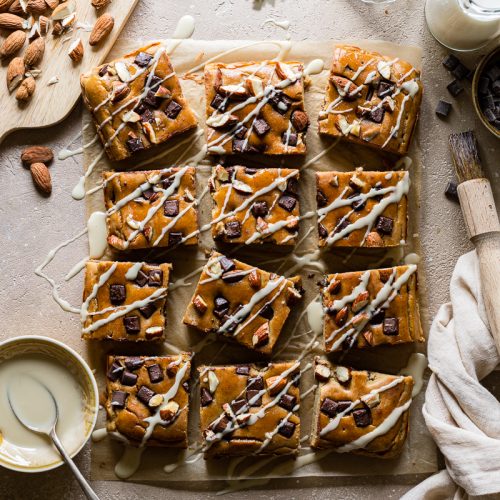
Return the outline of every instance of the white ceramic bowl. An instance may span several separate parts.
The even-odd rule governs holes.
[[[98,414],[99,404],[98,390],[95,378],[90,368],[81,356],[69,347],[57,340],[41,336],[19,336],[0,342],[0,364],[6,360],[19,356],[29,354],[43,355],[53,358],[68,369],[79,382],[82,388],[86,403],[84,433],[77,448],[71,455],[73,457],[79,452],[88,440],[94,428]],[[33,473],[46,471],[56,468],[63,463],[62,459],[53,462],[42,466],[26,466],[10,461],[4,456],[0,455],[0,466],[17,471]]]

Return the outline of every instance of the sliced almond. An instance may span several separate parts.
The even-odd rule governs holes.
[[[139,121],[140,121],[141,118],[139,114],[132,110],[131,110],[127,112],[122,116],[122,121],[126,122],[135,123]]]
[[[238,84],[236,85],[224,85],[220,86],[219,90],[221,94],[225,95],[229,95],[234,98],[243,98],[248,96],[248,89],[246,89],[242,84]]]
[[[164,398],[162,394],[155,394],[149,401],[148,406],[154,408],[158,407],[159,406],[163,403],[164,399]]]
[[[250,286],[255,289],[260,289],[261,287],[261,277],[260,273],[258,269],[254,269],[249,275],[248,277]]]
[[[232,183],[233,188],[237,191],[246,194],[251,194],[253,193],[253,189],[249,185],[238,180],[234,180]]]
[[[159,337],[163,335],[163,327],[159,326],[154,326],[156,327],[150,327],[146,329],[146,339],[150,340],[151,339]]]
[[[365,240],[365,246],[368,247],[383,247],[384,245],[383,240],[379,233],[376,231],[371,231],[367,236]]]
[[[391,75],[391,67],[388,63],[387,61],[379,61],[377,65],[377,69],[381,76],[387,80],[389,80]]]
[[[208,381],[210,393],[213,395],[215,392],[219,384],[219,380],[216,375],[214,371],[210,370],[209,372],[208,370]]]
[[[158,142],[157,136],[153,126],[150,122],[146,122],[142,124],[142,126],[144,132],[148,138],[153,144],[157,144]]]
[[[319,382],[324,382],[328,381],[331,375],[331,371],[329,367],[323,364],[317,363],[315,367],[314,375],[315,375],[316,380],[321,381]]]
[[[51,19],[55,21],[60,21],[73,14],[76,10],[76,4],[74,0],[69,0],[56,6],[53,11],[51,15]]]
[[[126,222],[128,226],[135,230],[139,229],[140,227],[140,223],[136,220],[133,218],[132,214],[129,214],[126,219]]]
[[[353,175],[352,175],[349,181],[349,185],[354,188],[357,189],[364,189],[362,188],[366,187],[366,182],[362,180],[355,174]]]
[[[263,95],[264,91],[264,85],[261,79],[256,76],[252,75],[246,79],[246,84],[252,96],[258,96]]]
[[[351,377],[350,370],[347,368],[343,366],[337,366],[334,371],[334,374],[337,380],[342,383],[345,383],[349,381]]]
[[[68,49],[68,54],[71,59],[76,63],[80,62],[83,58],[84,52],[84,48],[82,42],[80,38],[75,39]]]
[[[291,67],[287,64],[282,62],[277,62],[276,65],[276,73],[281,80],[287,80],[294,81],[298,78],[297,77],[295,73]]]
[[[194,307],[197,311],[198,313],[203,314],[205,313],[208,308],[208,306],[204,299],[199,295],[196,295],[193,300],[192,302]]]
[[[370,408],[374,408],[380,404],[380,397],[379,393],[372,393],[367,395],[362,398],[364,403]]]
[[[127,83],[131,80],[131,76],[127,66],[123,61],[119,61],[115,63],[115,69],[118,76],[121,81]]]
[[[174,401],[169,401],[160,411],[160,416],[162,420],[168,422],[172,420],[177,414],[179,410],[179,404]]]

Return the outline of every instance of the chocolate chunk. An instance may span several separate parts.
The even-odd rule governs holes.
[[[244,169],[245,174],[252,176],[256,174],[257,173],[257,169],[246,167]]]
[[[167,106],[165,110],[166,111],[164,111],[168,118],[173,119],[177,118],[177,117],[182,109],[182,106],[175,101],[173,99]]]
[[[145,149],[141,139],[132,137],[128,139],[127,138],[126,144],[128,149],[133,153],[140,151]]]
[[[261,376],[257,376],[255,377],[249,378],[247,382],[247,389],[251,389],[262,390],[264,389],[264,380]]]
[[[345,229],[350,225],[350,223],[347,219],[343,218],[337,220],[337,223],[334,230],[334,233],[339,233]]]
[[[272,319],[274,315],[274,311],[273,307],[269,304],[267,302],[260,310],[258,314],[262,317],[266,319],[270,320]]]
[[[237,139],[245,139],[248,129],[246,126],[242,125],[240,125],[235,132],[234,135]]]
[[[164,203],[164,215],[167,217],[176,217],[179,213],[179,201],[177,200],[166,200]]]
[[[170,232],[168,236],[168,246],[175,246],[182,243],[184,236],[182,232]]]
[[[247,153],[251,152],[253,153],[258,151],[253,147],[248,144],[248,141],[241,139],[234,139],[233,142],[232,147],[232,151],[235,153]]]
[[[222,418],[218,419],[218,421],[212,426],[212,430],[216,433],[221,433],[225,431],[230,422],[230,421],[225,414]]]
[[[270,127],[264,119],[258,118],[260,119],[256,119],[253,123],[253,127],[256,134],[260,137],[264,136],[265,134],[269,132],[270,128]]]
[[[110,301],[112,305],[116,306],[120,305],[124,303],[126,298],[126,290],[124,285],[118,284],[113,284],[109,286],[109,291]]]
[[[370,324],[374,325],[381,324],[383,321],[385,317],[385,311],[382,309],[376,310],[378,311],[373,312],[369,320]]]
[[[448,116],[450,111],[451,111],[451,103],[448,102],[443,100],[440,100],[437,105],[436,109],[435,110],[436,115],[437,115],[444,118]]]
[[[121,383],[124,385],[129,386],[133,386],[136,384],[138,377],[137,375],[129,371],[125,370],[124,370],[121,376]]]
[[[214,315],[220,319],[221,318],[229,311],[230,304],[228,300],[221,296],[217,296],[214,300],[214,312],[213,310]]]
[[[494,112],[489,108],[487,108],[483,110],[483,112],[487,120],[491,123],[495,122],[496,118],[496,116]]]
[[[325,239],[328,237],[328,232],[326,228],[320,223],[318,223],[318,233],[320,238]]]
[[[442,62],[443,66],[449,71],[451,71],[455,69],[460,62],[460,61],[457,57],[452,54],[448,54]]]
[[[235,283],[241,281],[246,275],[247,277],[247,272],[240,270],[234,270],[226,273],[223,273],[221,277],[224,282],[227,283]]]
[[[458,201],[458,198],[457,183],[453,182],[454,181],[449,181],[446,187],[445,191],[445,195],[449,198],[455,201]]]
[[[213,399],[213,398],[209,391],[204,387],[203,386],[200,390],[200,402],[202,407],[205,407],[212,403]]]
[[[322,403],[320,407],[320,411],[325,414],[331,418],[335,417],[338,411],[338,407],[337,403],[329,398],[325,398]]]
[[[286,195],[281,195],[278,201],[278,205],[284,209],[289,212],[293,211],[297,203],[297,201],[294,197]]]
[[[357,409],[352,412],[353,417],[356,425],[358,427],[366,427],[372,423],[372,419],[371,412],[368,408],[360,408],[362,409]]]
[[[139,308],[139,311],[142,316],[147,319],[149,318],[153,315],[157,308],[155,304],[151,302],[144,306]]]
[[[167,189],[172,185],[175,179],[174,176],[168,176],[162,178],[162,183],[161,181],[162,188],[166,190]],[[177,187],[176,189],[173,191],[177,191]]]
[[[491,88],[495,96],[500,96],[500,79],[496,79],[492,84]]]
[[[451,70],[451,74],[458,80],[460,80],[464,78],[468,75],[469,71],[469,70],[466,66],[459,62],[453,70]]]
[[[383,322],[383,331],[384,335],[391,336],[393,336],[398,335],[399,329],[399,323],[398,318],[397,318],[391,317],[393,318],[385,318]]]
[[[232,221],[225,223],[225,233],[227,237],[231,239],[234,238],[239,238],[241,235],[241,225],[239,221]]]
[[[358,200],[352,202],[351,205],[354,211],[361,211],[366,205],[366,200],[362,199],[358,199]],[[351,196],[348,198],[358,197],[359,195],[360,194],[355,194]]]
[[[299,193],[299,183],[297,178],[293,177],[288,179],[287,184],[285,191],[289,194],[293,196],[298,197]]]
[[[152,75],[150,78],[150,83],[149,88],[156,91],[156,90],[162,82],[163,84],[164,79],[159,77],[156,75]]]
[[[389,235],[391,235],[393,231],[394,222],[392,218],[383,216],[379,216],[377,219],[375,227],[376,231],[382,234]]]
[[[145,271],[139,270],[137,277],[135,281],[135,282],[139,287],[143,287],[144,286],[148,283],[149,279],[149,275],[144,272]]]
[[[454,80],[446,86],[451,95],[455,97],[461,93],[464,89],[464,88],[461,83],[457,80]]]
[[[125,330],[127,334],[135,335],[140,333],[140,318],[137,316],[129,316],[123,318],[123,322]]]
[[[114,408],[121,409],[125,407],[126,400],[128,396],[128,394],[124,391],[117,390],[112,392],[111,406]]]
[[[142,100],[141,102],[155,109],[157,109],[160,105],[162,101],[161,100],[161,99],[155,96],[155,91],[151,90],[149,90],[146,95]]]
[[[328,203],[328,200],[326,196],[322,191],[318,189],[316,195],[317,206],[321,208],[321,207],[325,207]]]
[[[107,378],[113,381],[115,381],[119,379],[124,368],[117,362],[115,360],[109,368],[107,374]]]
[[[150,62],[153,58],[153,56],[147,53],[143,52],[139,52],[135,58],[134,61],[135,64],[141,67],[147,67]]]
[[[373,122],[378,123],[382,123],[384,116],[385,112],[383,108],[381,107],[376,107],[370,111],[369,117]]]
[[[259,395],[260,391],[256,389],[247,389],[246,394],[246,398],[249,405],[249,406],[253,407],[260,406],[262,403],[262,395]]]
[[[233,412],[236,414],[242,409],[247,406],[247,403],[245,399],[237,399],[239,400],[232,401],[230,405]]]
[[[487,109],[494,109],[495,107],[495,102],[493,97],[490,92],[486,95],[481,97],[480,100],[481,107]]]
[[[101,77],[105,76],[107,74],[109,66],[106,64],[99,69],[98,74]]]
[[[500,78],[500,64],[497,63],[497,64],[490,67],[486,70],[486,73],[488,77],[489,77],[491,81],[494,81]]]
[[[189,383],[190,382],[186,381],[182,383],[182,386],[185,391],[185,392],[189,394],[190,390]]]
[[[281,435],[287,438],[291,438],[293,435],[295,431],[296,426],[294,423],[287,421],[282,421],[280,424],[278,431]]]
[[[377,89],[377,93],[378,97],[383,98],[386,96],[390,96],[393,92],[394,86],[395,85],[391,83],[386,81],[380,81],[380,82]],[[372,120],[375,121],[377,120]]]
[[[298,136],[296,133],[292,132],[284,132],[282,136],[282,141],[286,146],[295,147],[297,146],[298,140]]]
[[[154,364],[147,367],[148,372],[151,383],[156,383],[162,381],[164,378],[162,371],[162,370],[159,364]]]
[[[223,112],[226,110],[228,103],[228,99],[227,99],[220,94],[216,94],[211,103],[211,107],[218,111]]]
[[[138,392],[137,393],[137,398],[146,405],[148,405],[150,400],[155,394],[155,392],[145,386],[141,386]]]
[[[289,411],[292,411],[295,406],[297,401],[296,397],[289,394],[286,394],[282,395],[278,403],[279,406]]]
[[[256,217],[265,217],[268,213],[269,212],[268,205],[266,201],[257,201],[252,204],[251,211],[255,218]]]
[[[479,79],[478,86],[478,90],[479,94],[487,94],[489,93],[490,79],[485,76],[481,76]]]
[[[250,368],[249,365],[241,365],[237,366],[235,371],[237,375],[249,376],[250,372]]]
[[[132,356],[134,357],[127,357],[125,361],[125,365],[128,370],[130,371],[134,371],[138,369],[143,366],[144,362],[141,358],[137,356]]]
[[[154,287],[158,287],[162,284],[163,280],[163,271],[160,269],[154,269],[149,272],[148,282],[148,286]]]
[[[284,94],[280,91],[275,91],[268,101],[271,106],[279,113],[283,115],[290,109],[292,103],[291,99]]]
[[[222,256],[219,260],[219,264],[220,264],[224,272],[227,272],[232,270],[235,269],[235,265],[234,261],[224,256]]]
[[[159,194],[158,192],[153,190],[154,189],[147,189],[142,192],[142,196],[147,200],[148,200],[152,202],[156,200],[158,198]]]

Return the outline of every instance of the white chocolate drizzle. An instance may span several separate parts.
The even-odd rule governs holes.
[[[422,389],[424,381],[423,379],[425,371],[428,365],[427,359],[425,355],[421,353],[412,353],[410,357],[406,366],[400,370],[400,374],[403,375],[412,377],[414,383],[412,393],[412,398],[415,398],[419,394]]]

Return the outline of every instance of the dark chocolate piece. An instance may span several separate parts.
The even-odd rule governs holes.
[[[138,392],[137,393],[137,398],[146,405],[148,405],[151,399],[155,394],[155,392],[150,389],[146,386],[141,386]]]
[[[175,246],[181,243],[184,237],[183,233],[181,232],[170,232],[168,236],[168,246]]]
[[[166,200],[164,203],[164,215],[167,217],[176,217],[179,213],[179,201],[177,200]]]
[[[129,394],[124,391],[117,390],[112,393],[111,405],[113,408],[122,409],[125,407],[126,400]]]
[[[292,132],[284,132],[282,136],[282,142],[287,146],[292,147],[296,147],[298,142],[298,136],[296,133]]]
[[[435,110],[436,115],[437,115],[444,118],[448,116],[450,111],[451,111],[451,103],[448,102],[443,100],[439,100]]]
[[[250,372],[250,367],[247,365],[241,365],[237,366],[235,371],[237,375],[249,376]]]
[[[398,318],[397,318],[391,317],[393,318],[385,318],[383,322],[383,331],[384,335],[390,336],[394,336],[398,335],[399,329],[399,323]]]
[[[464,88],[461,83],[457,80],[454,80],[446,86],[451,95],[455,97],[461,93],[464,89]]]
[[[135,356],[133,357],[127,357],[125,361],[125,365],[128,370],[130,371],[134,371],[138,369],[143,366],[144,362],[140,357]]]
[[[249,378],[247,384],[247,389],[251,389],[262,390],[264,389],[264,381],[262,377],[261,376],[257,376],[255,377]]]
[[[239,238],[241,235],[241,225],[239,221],[232,221],[225,223],[225,232],[227,237],[231,239],[234,238]]]
[[[296,397],[288,394],[283,394],[285,395],[282,395],[278,403],[279,406],[291,412],[296,405],[296,401],[297,401]]]
[[[260,309],[259,314],[260,316],[264,318],[269,320],[273,318],[274,314],[274,312],[273,308],[270,304],[266,304]]]
[[[135,335],[139,333],[140,333],[140,318],[137,316],[129,316],[123,318],[123,322],[125,330],[127,334]]]
[[[220,94],[216,94],[211,103],[211,107],[215,109],[216,110],[223,112],[226,110],[228,103],[228,99],[227,99],[223,96]]]
[[[202,407],[208,406],[213,400],[213,398],[209,391],[205,388],[203,386],[200,391],[200,402]]]
[[[168,118],[173,119],[177,118],[177,117],[182,109],[182,106],[172,99],[164,111]]]
[[[128,149],[133,153],[140,151],[145,149],[141,139],[132,137],[128,139],[127,138],[126,144]]]
[[[121,383],[124,385],[129,386],[133,386],[136,384],[138,377],[137,375],[133,373],[126,370],[124,370],[121,376]]]
[[[148,372],[151,383],[156,383],[162,381],[164,378],[162,370],[159,364],[154,364],[147,367]]]
[[[235,269],[235,265],[234,261],[224,256],[222,256],[219,260],[219,264],[220,264],[224,272],[227,272],[232,270]]]
[[[247,406],[247,401],[244,399],[239,399],[234,401],[229,405],[234,413],[237,414],[243,408]]]
[[[151,90],[149,90],[146,95],[142,100],[141,102],[155,109],[157,109],[160,105],[162,101],[159,97],[155,96],[155,91]]]
[[[244,271],[240,270],[235,270],[224,273],[223,273],[221,277],[224,282],[229,283],[235,283],[241,281],[248,274]]]
[[[161,286],[161,285],[163,281],[163,271],[160,269],[154,269],[149,272],[148,282],[148,286],[157,287]]]
[[[324,207],[328,204],[328,200],[326,196],[322,191],[318,189],[316,193],[316,196],[317,206],[321,208],[322,207]]]
[[[362,409],[357,409],[352,412],[353,417],[356,425],[358,427],[366,427],[372,423],[372,419],[371,412],[368,408],[360,408]]]
[[[115,360],[109,368],[107,374],[107,378],[113,381],[115,381],[119,379],[124,368],[117,362]]]
[[[157,308],[155,304],[151,302],[146,305],[140,308],[139,309],[140,314],[145,318],[147,319],[151,317],[153,315]]]
[[[458,80],[460,80],[464,78],[468,75],[469,71],[469,70],[466,66],[461,63],[459,63],[451,72],[452,75]]]
[[[147,274],[141,269],[138,273],[135,282],[139,287],[142,287],[146,285],[149,281],[149,275]]]
[[[283,195],[279,198],[278,203],[278,205],[284,209],[289,212],[293,211],[297,202],[296,198],[287,195]]]
[[[109,288],[110,301],[113,306],[118,306],[124,303],[126,298],[126,290],[124,285],[120,284],[112,284]]]
[[[221,296],[217,296],[214,301],[214,310],[213,312],[216,317],[221,318],[229,311],[230,303],[225,298]]]
[[[377,219],[375,227],[376,231],[382,234],[389,235],[391,235],[393,231],[394,222],[392,218],[383,216],[379,216]]]
[[[478,90],[479,94],[487,94],[489,93],[490,79],[485,76],[481,76],[479,79],[478,86]]]
[[[265,134],[269,132],[271,128],[270,127],[264,119],[258,118],[253,123],[253,127],[256,134],[260,137],[264,136]]]
[[[457,187],[458,187],[457,183],[453,182],[454,181],[449,181],[446,187],[445,191],[445,195],[449,198],[455,201],[458,201],[458,194]]]
[[[377,93],[378,97],[383,98],[392,95],[394,87],[394,84],[381,80],[378,86]]]
[[[153,58],[153,56],[147,53],[143,52],[139,52],[135,58],[134,61],[135,64],[141,67],[147,67],[150,62]]]
[[[246,392],[246,398],[249,405],[249,406],[253,407],[260,406],[262,403],[262,395],[260,395],[260,391],[255,389],[248,389]]]
[[[282,421],[280,424],[278,431],[281,435],[287,438],[291,438],[293,435],[295,431],[296,426],[294,423],[287,421]]]
[[[255,201],[251,207],[251,211],[255,218],[256,217],[264,217],[268,214],[269,208],[268,210],[268,205],[266,201]]]
[[[385,112],[383,108],[381,107],[376,107],[370,111],[369,117],[373,122],[378,123],[382,123],[384,116]]]
[[[448,54],[442,62],[443,66],[449,71],[451,71],[455,69],[460,62],[460,61],[456,56],[452,54]]]

